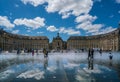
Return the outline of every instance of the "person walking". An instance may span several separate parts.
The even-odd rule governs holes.
[[[34,56],[34,48],[32,51],[32,56]]]
[[[113,56],[110,51],[109,55],[110,53],[109,58],[111,61],[113,58]]]
[[[2,53],[2,48],[0,48],[0,53]]]
[[[95,57],[94,56],[94,49],[92,49],[91,52],[91,58]]]
[[[89,47],[88,54],[88,60],[91,56],[91,49]]]
[[[102,55],[102,49],[100,47],[99,53]]]
[[[48,52],[44,47],[43,51],[44,57],[48,57]]]

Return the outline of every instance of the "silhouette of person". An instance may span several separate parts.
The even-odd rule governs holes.
[[[88,60],[91,56],[91,51],[89,47],[88,54]]]
[[[34,48],[32,51],[32,56],[34,56]]]
[[[102,49],[100,49],[99,52],[102,56]]]
[[[95,57],[94,56],[94,49],[92,49],[91,52],[91,58]]]
[[[18,49],[17,52],[17,54],[20,54],[20,49]]]
[[[111,61],[113,58],[113,56],[110,51],[109,55],[110,53],[109,58]]]
[[[44,57],[48,57],[48,52],[44,47],[43,51]]]
[[[0,48],[0,54],[2,52],[2,48]]]

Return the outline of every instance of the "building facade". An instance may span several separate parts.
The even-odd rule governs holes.
[[[73,36],[69,37],[68,41],[67,42],[67,49],[83,49],[88,50],[89,48],[100,49],[107,51],[110,50],[116,51],[120,51],[120,28],[117,29],[111,32],[105,34],[90,36]]]
[[[24,49],[28,49],[26,50],[33,49],[39,49],[40,50],[44,48],[49,49],[49,39],[45,36],[27,36],[12,34],[7,32],[1,29],[0,30],[0,48],[3,50],[7,50],[12,51],[10,50]]]
[[[33,49],[42,50],[44,48],[51,50],[57,50],[74,49],[83,49],[88,50],[90,48],[101,49],[106,51],[111,50],[116,51],[120,51],[120,26],[119,28],[111,32],[104,34],[89,36],[70,36],[68,40],[66,42],[62,40],[63,39],[59,36],[59,32],[56,37],[54,37],[51,43],[49,43],[49,39],[45,36],[26,36],[20,35],[9,33],[5,31],[2,29],[0,29],[0,49],[9,51],[13,50],[22,49]]]
[[[57,36],[53,38],[52,43],[52,49],[57,50],[62,50],[66,49],[66,45],[65,41],[63,41],[61,37],[60,38],[59,33],[57,33]]]

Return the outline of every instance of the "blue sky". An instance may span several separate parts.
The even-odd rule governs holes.
[[[118,24],[120,20],[120,0],[0,0],[0,28],[2,28],[8,32],[15,33],[13,34],[18,34],[34,36],[47,36],[50,40],[51,41],[56,35],[59,31],[61,38],[62,36],[63,40],[67,40],[69,37],[70,36],[85,36],[101,34],[109,32],[115,30],[117,27],[118,29]]]

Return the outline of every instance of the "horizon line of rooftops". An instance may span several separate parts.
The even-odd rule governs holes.
[[[0,34],[5,33],[3,34],[8,34],[8,36],[21,39],[39,39],[37,40],[41,39],[44,40],[48,39],[49,40],[47,36],[31,36],[27,35],[15,34],[8,32],[4,30],[2,29],[4,28],[0,28]],[[80,36],[71,36],[67,39],[69,40],[70,39],[85,39],[98,38],[103,37],[107,35],[114,34],[118,34],[120,31],[120,27],[119,27],[114,30],[110,32],[102,34],[95,35],[83,36],[78,35]],[[62,38],[59,36],[59,32],[57,36],[57,37]],[[54,37],[53,38],[54,40]]]

